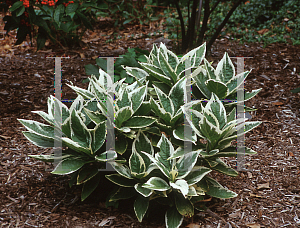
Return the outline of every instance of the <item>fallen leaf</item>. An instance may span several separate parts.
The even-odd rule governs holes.
[[[186,226],[188,228],[200,228],[200,225],[192,223]]]
[[[258,34],[262,35],[269,31],[269,29],[261,29],[263,30],[259,30],[258,33]]]
[[[0,135],[0,138],[3,138],[4,140],[9,139],[11,139],[11,137]]]
[[[248,178],[252,178],[253,177],[251,172],[247,172],[248,176]]]
[[[258,184],[257,187],[257,189],[269,189],[270,188],[269,183],[269,182],[262,184]]]
[[[295,155],[291,152],[288,152],[288,156],[293,156]]]
[[[292,28],[291,30],[287,25],[285,27],[288,32],[292,32]]]
[[[284,103],[282,102],[273,102],[274,105],[279,106],[284,105]]]
[[[260,228],[261,227],[260,224],[253,223],[255,224],[251,223],[253,224],[246,224],[248,227],[253,228]]]
[[[250,197],[262,198],[263,197],[255,194],[250,193]]]

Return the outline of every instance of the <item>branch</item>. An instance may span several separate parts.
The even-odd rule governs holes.
[[[200,22],[201,16],[202,6],[203,0],[199,0],[199,5],[197,18],[196,25],[196,31],[200,30],[199,29]]]
[[[188,45],[188,49],[193,48],[194,39],[195,33],[195,28],[196,16],[197,0],[194,0],[193,3],[192,8],[191,19],[189,24],[188,37],[189,40]]]
[[[207,49],[209,52],[212,45],[220,33],[221,31],[228,21],[230,17],[233,13],[243,0],[238,0],[231,9],[226,16],[223,21],[219,26],[213,35],[209,42],[207,46]]]
[[[210,15],[210,10],[209,6],[210,2],[209,0],[205,0],[204,5],[204,16],[203,21],[200,32],[198,37],[197,44],[198,46],[202,44],[204,36],[205,33],[207,29],[207,25],[208,19]]]
[[[175,5],[178,13],[181,26],[182,39],[182,43],[186,42],[185,41],[185,30],[184,21],[182,15],[181,10],[178,3],[178,0],[174,0]]]

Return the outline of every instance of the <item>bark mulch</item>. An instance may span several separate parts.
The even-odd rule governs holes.
[[[80,202],[80,186],[68,188],[68,177],[50,175],[51,165],[29,158],[27,154],[51,153],[50,149],[39,148],[28,142],[22,133],[23,128],[16,118],[42,120],[30,111],[37,110],[47,111],[47,97],[54,94],[54,59],[45,57],[67,55],[70,59],[62,59],[62,99],[71,99],[77,96],[65,85],[72,81],[75,85],[86,87],[80,82],[86,77],[84,65],[95,62],[94,58],[99,56],[123,54],[128,47],[149,48],[156,38],[142,37],[124,38],[113,43],[106,43],[112,28],[103,25],[98,35],[89,34],[80,48],[69,50],[64,50],[53,47],[37,52],[26,43],[17,47],[12,46],[15,33],[4,39],[3,24],[0,29],[1,50],[0,55],[0,170],[0,227],[7,227],[157,227],[164,227],[164,210],[157,205],[150,208],[149,216],[141,223],[137,221],[132,206],[132,201],[121,202],[118,209],[105,208],[105,199],[112,186],[106,179],[101,180],[99,188],[84,202]],[[215,175],[221,184],[238,193],[238,197],[226,200],[212,199],[208,202],[209,210],[205,212],[197,212],[193,218],[185,218],[182,227],[249,227],[253,228],[264,227],[300,227],[300,191],[299,184],[300,170],[299,163],[300,153],[299,149],[300,137],[300,94],[294,94],[289,91],[300,86],[300,47],[289,44],[272,44],[264,48],[259,44],[239,44],[226,39],[220,39],[214,44],[210,60],[216,64],[222,57],[225,51],[232,57],[238,56],[253,57],[245,59],[245,70],[253,69],[245,82],[246,91],[263,88],[257,96],[245,104],[258,110],[251,113],[252,119],[264,122],[245,136],[245,145],[255,150],[258,154],[245,157],[245,166],[248,170],[240,172],[237,178]],[[149,27],[129,26],[122,31],[117,31],[125,37],[129,34],[148,34]],[[228,164],[236,166],[236,159],[227,159]]]

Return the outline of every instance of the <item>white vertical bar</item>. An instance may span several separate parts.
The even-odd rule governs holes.
[[[189,69],[185,71],[185,76],[187,80],[186,83],[186,90],[187,94],[185,98],[185,104],[191,102],[191,97],[192,93],[191,86],[191,76],[192,72],[191,65],[191,61],[189,58],[185,60],[185,69]],[[192,138],[192,130],[190,126],[189,128],[189,124],[187,120],[187,118],[184,114],[184,138]],[[188,141],[184,141],[184,152],[185,154],[191,152],[192,150],[192,142]],[[184,169],[189,169],[192,168],[187,166],[189,165],[184,164]],[[191,115],[190,112],[190,110],[188,110],[186,111],[187,115]],[[190,116],[189,117],[190,119]]]
[[[244,129],[245,123],[244,102],[244,77],[239,77],[237,83],[241,85],[239,87],[237,90],[237,114],[238,118],[243,118],[243,122],[241,123],[242,127],[237,131],[237,134],[241,134],[241,135],[237,137],[237,150],[238,154],[237,155],[237,171],[241,171],[245,170],[245,159],[244,161],[245,153],[245,138]],[[237,57],[237,74],[243,73],[244,71],[244,57]]]
[[[113,106],[109,104],[109,102],[107,99],[107,114],[108,112],[107,121],[107,128],[106,147],[106,151],[115,150],[115,139],[114,124],[113,126],[114,120],[114,113]],[[107,80],[107,88],[108,94],[113,100],[114,98],[114,93],[115,95],[114,86],[114,57],[107,57],[107,72],[110,76],[112,80]],[[105,171],[114,171],[113,167],[107,162],[106,163],[106,167]]]
[[[58,102],[55,102],[54,115],[56,125],[59,129],[54,128],[54,135],[57,140],[54,141],[54,151],[55,157],[61,157],[62,155],[62,143],[61,139],[62,135],[61,129],[62,121],[62,107],[58,106]],[[55,57],[55,82],[54,80],[55,88],[55,98],[59,101],[61,101],[61,97],[62,91],[61,86],[61,74],[62,76],[61,69],[61,57]],[[56,160],[58,161],[54,161],[54,166],[56,167],[60,161],[61,160]]]

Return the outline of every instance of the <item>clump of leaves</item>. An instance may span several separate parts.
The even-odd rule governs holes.
[[[140,223],[147,212],[150,203],[155,199],[169,206],[165,214],[166,227],[175,228],[180,226],[185,216],[193,216],[195,209],[201,211],[206,209],[204,202],[207,197],[214,197],[223,199],[236,197],[237,194],[223,186],[208,174],[213,171],[234,177],[238,175],[237,171],[225,163],[223,157],[234,157],[238,155],[249,155],[257,153],[246,147],[240,147],[245,153],[241,154],[231,144],[237,137],[250,131],[259,125],[260,121],[246,122],[244,118],[237,118],[235,106],[231,104],[230,108],[223,104],[223,99],[235,95],[240,81],[245,79],[249,72],[237,75],[227,54],[226,53],[215,70],[205,59],[205,44],[192,50],[180,59],[162,44],[159,49],[155,45],[144,63],[139,62],[137,66],[127,66],[123,68],[134,82],[126,84],[127,76],[114,82],[110,75],[100,69],[98,77],[94,75],[90,77],[87,89],[69,85],[78,95],[70,108],[67,107],[52,96],[48,100],[48,113],[35,111],[49,123],[47,124],[29,120],[18,120],[29,130],[24,133],[25,137],[39,147],[53,147],[60,143],[64,148],[61,155],[56,154],[46,155],[29,155],[33,158],[49,162],[59,162],[52,173],[62,175],[72,174],[70,184],[83,184],[82,200],[86,199],[95,189],[103,172],[98,171],[108,162],[116,172],[105,177],[118,186],[108,197],[107,205],[115,205],[120,199],[136,198],[133,207]],[[190,86],[199,90],[202,98],[191,99]],[[255,96],[259,91],[245,93],[245,98],[249,99]],[[107,148],[112,140],[116,144],[111,148]]]

